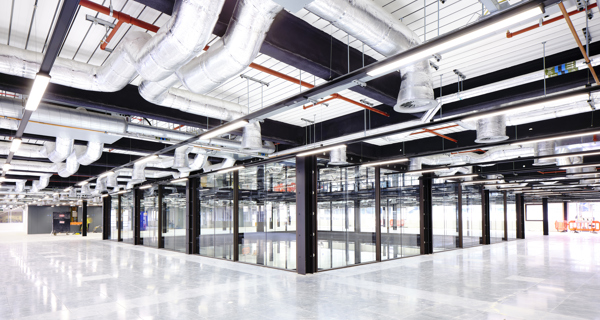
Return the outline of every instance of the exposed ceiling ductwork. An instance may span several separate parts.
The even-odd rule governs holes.
[[[487,118],[478,119],[476,128],[477,136],[476,143],[492,143],[506,140],[509,138],[506,134],[506,115],[499,115],[491,117]]]
[[[419,36],[396,18],[371,1],[367,0],[355,0],[351,1],[339,0],[316,0],[306,5],[305,9],[330,22],[335,26],[353,36],[384,56],[388,57],[399,53],[421,44]],[[433,87],[431,79],[429,60],[423,60],[401,69],[402,80],[397,103],[393,109],[398,112],[409,113],[422,112],[433,108],[438,104],[434,98]]]

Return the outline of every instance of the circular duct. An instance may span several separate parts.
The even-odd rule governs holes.
[[[542,141],[544,142],[539,142],[535,144],[534,149],[534,156],[538,157],[554,155],[555,147],[555,141]],[[535,159],[533,165],[536,166],[540,166],[551,165],[556,164],[556,159],[552,158],[548,159]]]
[[[330,151],[330,160],[329,164],[332,165],[343,165],[348,164],[347,160],[346,159],[346,146],[338,148],[337,148]]]
[[[263,146],[261,132],[261,128],[260,123],[257,121],[244,126],[241,144],[242,149],[246,150],[250,152],[259,152]]]
[[[394,111],[401,113],[414,113],[427,111],[437,106],[438,102],[434,99],[433,90],[431,86],[431,80],[426,72],[411,72],[405,69],[411,69],[410,67],[402,70],[402,81],[397,103],[394,107]],[[419,64],[420,68],[423,64]]]
[[[474,141],[477,143],[492,143],[506,140],[509,138],[506,134],[506,120],[504,115],[501,115],[488,118],[483,118],[478,120],[476,129],[477,133],[477,139]]]

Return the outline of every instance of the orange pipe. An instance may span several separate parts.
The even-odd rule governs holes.
[[[458,141],[454,139],[438,133],[432,130],[428,129],[423,129],[423,130],[438,136],[448,140],[456,143]]]
[[[105,40],[103,40],[101,45],[100,48],[104,51],[110,41],[111,40],[122,25],[123,23],[123,21],[119,20],[115,27],[112,30]]]
[[[113,10],[112,17],[115,18],[121,22],[127,23],[156,33],[159,29],[159,27],[130,16],[126,14],[119,11]],[[100,13],[110,16],[110,8],[103,6],[88,0],[80,0],[80,6],[85,7]]]
[[[514,36],[533,30],[540,27],[540,26],[541,25],[537,24],[514,32],[507,31],[506,35],[508,39]],[[542,26],[564,19],[564,15],[562,16],[558,16],[556,17],[542,22]],[[568,16],[570,16],[586,11],[584,11],[575,10],[568,13]],[[597,3],[595,3],[588,6],[588,10],[590,10],[596,7],[597,7]]]

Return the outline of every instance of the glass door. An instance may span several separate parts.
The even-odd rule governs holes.
[[[134,244],[134,200],[133,191],[130,191],[121,195],[121,221],[122,219],[121,228],[121,237],[123,242]]]
[[[119,203],[119,195],[113,195],[111,198],[110,224],[110,232],[109,239],[111,240],[118,241],[120,240],[118,235],[119,233],[119,227],[120,223],[119,218],[120,217],[119,210],[120,210]]]
[[[145,246],[158,247],[158,193],[157,186],[152,186],[154,187],[144,190],[140,203],[140,232],[141,244]]]
[[[480,187],[471,185],[462,185],[462,212],[463,234],[463,248],[475,246],[482,244],[482,196]]]
[[[164,241],[164,248],[177,251],[184,252],[186,251],[186,183],[181,183],[171,184],[163,187],[162,203],[164,222],[163,220],[162,233]]]

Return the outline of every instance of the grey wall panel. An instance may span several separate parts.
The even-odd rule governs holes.
[[[52,230],[52,212],[69,212],[71,208],[64,206],[66,207],[36,206],[29,206],[28,213],[28,227],[27,234],[50,234]]]
[[[87,213],[89,217],[91,217],[92,221],[88,229],[88,233],[92,233],[97,226],[101,226],[102,224],[102,207],[100,206],[90,206],[88,205],[87,209]],[[81,221],[82,211],[82,207],[78,207],[78,220]],[[101,228],[99,228],[98,231],[101,231]]]

